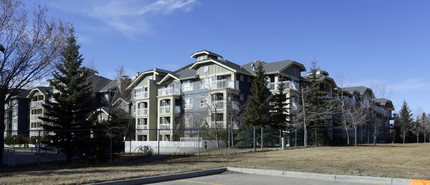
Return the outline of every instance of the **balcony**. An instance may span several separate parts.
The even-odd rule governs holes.
[[[188,86],[182,85],[182,91],[193,91],[193,86],[191,85]]]
[[[170,123],[165,123],[158,125],[160,126],[159,129],[168,130],[170,130]]]
[[[218,89],[230,88],[234,88],[234,83],[232,81],[228,81],[225,79],[221,80],[217,80],[213,81],[210,83],[210,87],[209,87],[211,90]]]
[[[144,130],[148,129],[148,125],[137,125],[136,129],[140,130]]]
[[[211,128],[223,128],[224,124],[224,121],[212,121]]]
[[[287,81],[283,81],[284,85],[284,88],[289,89],[291,89],[299,91],[300,90],[299,86],[300,88],[300,84],[296,82]]]
[[[219,109],[223,109],[224,107],[224,101],[223,100],[219,100],[217,101],[213,101],[213,104],[214,108]]]
[[[181,113],[181,106],[175,106],[175,113]]]
[[[39,116],[40,117],[44,116],[41,114],[34,114],[30,115],[30,120],[39,120]]]
[[[160,88],[162,89],[158,89],[158,95],[161,96],[176,95],[180,95],[180,89],[174,88]]]
[[[138,108],[137,111],[137,116],[147,116],[148,112],[148,108]]]
[[[170,114],[171,110],[170,112],[170,105],[166,105],[168,106],[160,106],[160,114]]]
[[[267,84],[267,88],[270,90],[275,90],[275,83],[273,82],[268,82]]]
[[[235,101],[233,101],[229,103],[229,108],[233,109],[234,110],[239,110],[239,102]]]
[[[44,100],[40,100],[38,101],[31,101],[30,106],[33,107],[41,106],[43,104]]]
[[[135,97],[136,100],[141,99],[149,98],[148,97],[148,92],[146,91],[142,91],[144,92],[136,92]]]

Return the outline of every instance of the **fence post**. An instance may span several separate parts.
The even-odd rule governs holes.
[[[279,142],[280,148],[285,148],[281,145],[283,145],[282,140],[282,134],[281,129],[278,129],[279,133]]]
[[[157,148],[158,152],[157,155],[160,155],[160,131],[157,127],[157,146],[158,144]]]
[[[41,156],[40,151],[40,146],[41,134],[41,130],[38,130],[38,150],[37,148],[38,152],[38,167],[40,168],[41,159],[40,156]]]
[[[227,140],[228,144],[228,150],[227,154],[229,157],[230,151],[230,127],[228,127],[228,142]]]
[[[198,129],[198,140],[197,138],[198,144],[198,157],[200,157],[200,129]]]
[[[263,127],[261,127],[261,151],[263,151],[263,146],[264,148],[263,144],[264,140],[263,133],[264,135]]]
[[[132,140],[130,136],[130,140],[129,149],[130,154],[129,154],[131,158],[132,152],[132,148],[131,150],[132,144]]]
[[[112,162],[113,153],[112,148],[113,150],[113,146],[111,145],[113,145],[112,141],[113,143],[112,134],[112,130],[110,130],[110,162]]]
[[[297,128],[295,128],[295,148],[297,148]]]
[[[254,126],[253,129],[253,151],[256,152],[256,130]]]

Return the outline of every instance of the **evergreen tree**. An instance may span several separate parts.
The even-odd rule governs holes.
[[[411,111],[408,106],[405,100],[399,113],[399,119],[397,123],[399,124],[398,127],[401,133],[402,133],[402,138],[404,144],[407,132],[411,129],[413,120]]]
[[[55,134],[51,134],[46,137],[54,145],[65,150],[68,164],[72,159],[72,155],[75,150],[85,147],[85,145],[80,145],[89,139],[89,131],[83,132],[83,130],[91,128],[91,122],[87,119],[90,114],[94,110],[91,99],[92,92],[91,91],[90,84],[87,80],[89,73],[87,69],[82,66],[83,59],[79,51],[80,46],[77,45],[73,30],[71,30],[64,49],[61,54],[61,63],[57,64],[56,69],[57,69],[53,74],[53,79],[49,82],[58,92],[48,94],[54,100],[46,99],[43,106],[47,111],[42,119],[44,121],[49,123],[44,125],[43,124],[44,129],[54,131]]]
[[[262,61],[259,61],[255,77],[252,82],[251,89],[251,95],[248,100],[247,105],[242,121],[246,125],[242,125],[242,127],[254,126],[259,127],[265,127],[269,126],[271,121],[270,114],[269,110],[271,109],[269,102],[271,102],[272,97],[271,93],[267,87],[267,83],[265,75],[265,72],[263,68]]]
[[[286,113],[290,112],[286,109],[287,103],[286,104],[287,99],[285,91],[285,85],[282,78],[280,78],[277,89],[278,90],[277,94],[273,95],[272,120],[271,128],[280,129],[284,130],[288,128],[287,115]]]

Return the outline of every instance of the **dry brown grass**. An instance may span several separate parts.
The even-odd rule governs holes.
[[[254,153],[249,150],[231,149],[231,156],[226,156],[226,149],[206,152],[202,152],[200,158],[193,156],[176,156],[165,160],[148,163],[126,164],[118,164],[109,166],[79,167],[64,169],[26,170],[16,170],[16,172],[4,172],[0,174],[0,184],[73,184],[90,183],[111,180],[150,176],[183,172],[229,166],[248,168],[271,169],[320,173],[335,174],[349,174],[367,176],[430,179],[430,144],[407,144],[403,145],[397,144],[393,145],[387,143],[386,145],[350,147],[325,147],[305,148]]]

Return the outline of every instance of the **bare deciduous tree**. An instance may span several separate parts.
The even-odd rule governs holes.
[[[33,15],[28,15],[27,10],[22,2],[18,0],[2,0],[0,3],[0,50],[3,54],[0,60],[0,107],[3,107],[9,101],[10,97],[6,97],[7,93],[13,94],[18,90],[35,81],[44,78],[50,73],[54,63],[58,59],[68,31],[61,22],[49,21],[46,18],[47,9],[40,6],[33,11]],[[0,109],[0,160],[2,160],[4,145],[4,108]]]

